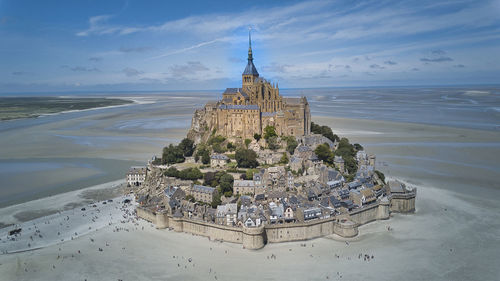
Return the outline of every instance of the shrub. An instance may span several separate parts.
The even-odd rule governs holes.
[[[210,153],[208,149],[205,145],[200,145],[195,156],[195,161],[197,161],[201,158],[202,163],[205,164],[209,164],[210,162]]]
[[[281,138],[287,142],[287,146],[286,149],[292,156],[293,154],[295,149],[298,145],[297,141],[296,141],[295,137],[291,136],[286,136],[286,137]]]
[[[265,127],[264,132],[264,139],[268,140],[268,139],[272,137],[276,137],[278,136],[277,134],[274,126],[269,126],[269,125]]]
[[[267,139],[266,140],[269,149],[270,149],[274,151],[278,150],[281,147],[279,143],[278,142],[277,136],[274,136]]]
[[[282,164],[288,164],[289,160],[287,154],[285,153],[283,153],[283,156],[281,158],[279,163]]]
[[[335,134],[334,135],[330,127],[326,126],[322,126],[318,125],[313,122],[311,122],[311,132],[315,133],[316,134],[320,134],[332,141],[332,142],[339,141],[339,137]]]
[[[187,138],[184,138],[179,145],[179,148],[183,151],[183,155],[187,157],[188,157],[192,156],[195,148],[194,143],[195,142]]]
[[[258,166],[259,164],[257,161],[257,155],[254,150],[244,149],[238,149],[236,152],[235,156],[238,166],[238,167],[249,168],[254,168]]]
[[[385,184],[386,183],[385,180],[385,176],[381,171],[375,170],[376,175],[378,176],[381,181]]]
[[[183,151],[177,146],[175,146],[171,144],[163,149],[162,158],[162,164],[170,164],[181,163],[185,160]]]
[[[333,163],[334,155],[329,145],[325,143],[325,144],[318,145],[314,151],[314,152],[320,160],[321,160],[327,163],[331,164]]]
[[[168,168],[165,172],[164,175],[170,177],[178,177],[178,175],[179,171],[174,167],[172,167]]]

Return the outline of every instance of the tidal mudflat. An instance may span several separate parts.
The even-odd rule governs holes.
[[[331,126],[335,132],[363,145],[368,152],[377,154],[377,167],[389,177],[397,178],[417,187],[416,214],[409,216],[395,215],[388,221],[371,223],[361,227],[359,237],[345,241],[333,236],[300,243],[271,244],[258,251],[248,251],[235,244],[210,242],[205,238],[155,229],[145,221],[126,221],[107,220],[103,225],[86,219],[81,228],[93,230],[84,234],[66,233],[65,240],[34,251],[0,255],[0,275],[7,280],[99,279],[148,280],[168,279],[211,280],[231,280],[250,275],[257,279],[326,280],[497,280],[500,272],[496,264],[500,257],[500,206],[498,202],[500,187],[496,179],[499,173],[500,133],[496,128],[499,118],[491,107],[499,107],[498,90],[480,90],[487,93],[477,97],[467,92],[475,89],[457,89],[451,93],[440,90],[418,100],[418,92],[411,100],[399,99],[398,114],[389,114],[379,108],[386,107],[395,94],[385,95],[382,90],[375,93],[377,98],[358,99],[338,91],[305,92],[313,109],[314,122]],[[50,116],[29,120],[19,120],[0,123],[2,162],[17,160],[36,173],[39,158],[84,158],[141,163],[159,151],[165,143],[181,140],[189,127],[193,108],[203,104],[218,93],[183,94],[176,95],[153,95],[143,98],[147,103],[107,109]],[[0,217],[6,222],[22,223],[12,215],[24,211],[50,209],[71,213],[65,206],[69,202],[88,204],[84,188],[0,209]],[[470,115],[489,125],[471,128],[467,123],[453,122],[456,111],[442,108],[464,108],[468,98],[477,103]],[[428,107],[441,108],[442,115],[435,123],[430,117],[420,123],[416,116],[434,111]],[[103,180],[115,182],[91,188],[105,190],[123,181],[123,175]],[[81,171],[91,174],[99,170],[110,173],[110,163],[99,168],[88,166]],[[3,228],[1,233],[0,250],[11,249]],[[83,214],[79,207],[72,214],[66,213],[75,224]],[[356,108],[357,112],[330,109],[324,110],[322,106]],[[117,217],[115,213],[96,214],[94,209],[94,215]],[[367,119],[368,108],[378,108]],[[45,168],[58,167],[44,162]],[[18,238],[27,242],[29,235]],[[17,121],[16,126],[4,124]],[[425,105],[414,109],[416,103]]]

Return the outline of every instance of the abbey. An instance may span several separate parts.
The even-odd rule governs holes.
[[[216,130],[217,134],[230,138],[253,138],[254,134],[261,134],[266,126],[274,126],[278,135],[289,136],[302,136],[310,133],[311,118],[309,105],[305,97],[295,98],[285,98],[280,95],[278,86],[267,81],[260,76],[253,62],[250,33],[249,36],[248,62],[242,75],[242,88],[228,88],[223,92],[221,100],[207,103],[204,108],[197,110],[193,118],[191,129],[187,136],[199,143],[206,137],[206,133]]]

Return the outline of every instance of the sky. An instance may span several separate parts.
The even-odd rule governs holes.
[[[284,88],[399,86],[489,84],[500,84],[500,0],[414,1],[296,1],[290,0],[260,1],[92,1],[14,1],[0,0],[0,93],[63,91],[216,90],[241,85],[241,75],[246,65],[248,46],[248,33],[251,28],[254,63],[260,75]]]

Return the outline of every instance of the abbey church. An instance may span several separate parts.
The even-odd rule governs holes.
[[[208,102],[205,107],[196,111],[192,122],[191,129],[188,135],[197,142],[202,141],[203,136],[215,129],[217,134],[230,138],[252,139],[255,134],[261,134],[266,126],[274,126],[278,135],[291,136],[302,136],[310,133],[311,118],[309,105],[305,97],[297,98],[287,98],[280,96],[278,86],[270,83],[260,76],[253,62],[250,33],[249,36],[248,62],[242,74],[242,88],[227,88],[222,95],[222,101]]]

